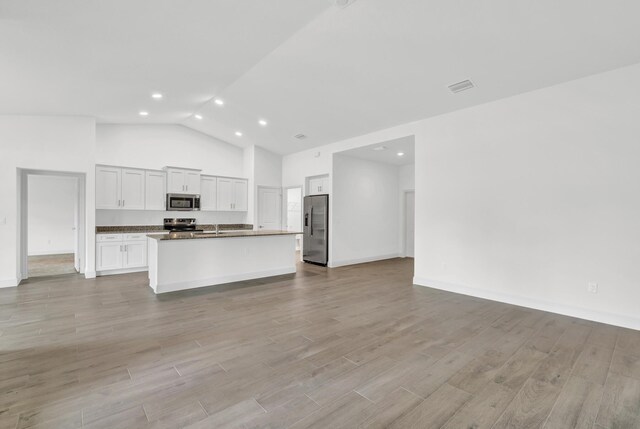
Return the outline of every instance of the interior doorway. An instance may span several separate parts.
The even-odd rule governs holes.
[[[20,170],[19,179],[20,204],[19,208],[20,230],[20,271],[22,279],[36,277],[80,273],[84,271],[85,239],[85,174],[81,173],[47,171],[43,170]]]
[[[285,189],[285,197],[286,219],[285,223],[287,231],[296,232],[302,232],[302,216],[303,194],[303,189],[301,185],[296,187],[290,187]],[[296,250],[300,251],[301,249],[302,234],[298,234],[296,237]]]
[[[259,230],[278,230],[282,229],[282,189],[277,187],[272,187],[258,186],[258,215],[257,217]]]

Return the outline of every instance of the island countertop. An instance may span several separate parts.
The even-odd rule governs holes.
[[[168,234],[152,234],[148,235],[149,238],[161,241],[183,240],[200,239],[215,239],[241,237],[277,236],[280,235],[296,235],[302,233],[282,230],[261,230],[257,231],[251,230],[246,230],[244,231],[221,231],[218,233],[208,231],[202,232],[172,232]]]

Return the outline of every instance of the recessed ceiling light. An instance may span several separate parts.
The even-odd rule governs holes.
[[[163,98],[163,94],[159,93],[154,93],[150,96],[154,99],[161,99]]]
[[[147,116],[150,114],[146,111],[140,111],[139,114],[141,116]]]
[[[222,99],[216,98],[215,100],[214,98],[214,103],[220,106],[224,105],[224,101]]]
[[[307,136],[301,133],[293,136],[293,137],[297,139],[302,140],[307,138]]]
[[[202,120],[203,119],[202,115],[198,114],[195,114],[194,117],[199,120]]]
[[[397,156],[401,157],[405,155],[405,153],[403,152],[397,152]]]
[[[375,147],[371,150],[378,151],[383,151],[387,149],[387,147],[385,146],[379,146]]]
[[[238,131],[236,131],[235,134],[237,137],[241,137],[243,134],[242,132]]]
[[[263,119],[261,119],[257,122],[262,126],[266,126],[267,125],[267,121]]]

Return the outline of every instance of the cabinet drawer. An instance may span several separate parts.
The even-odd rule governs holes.
[[[144,240],[148,237],[145,236],[148,234],[144,233],[136,233],[134,234],[126,234],[124,235],[124,239],[125,241],[140,240]]]
[[[99,234],[95,237],[97,242],[122,241],[124,235],[120,234]]]

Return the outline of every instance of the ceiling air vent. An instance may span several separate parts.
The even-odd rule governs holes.
[[[303,134],[296,134],[298,135],[294,135],[294,138],[301,140],[308,138],[307,137],[307,136]]]
[[[448,86],[449,89],[454,93],[462,92],[463,91],[470,89],[474,87],[474,84],[469,80],[465,80]]]

